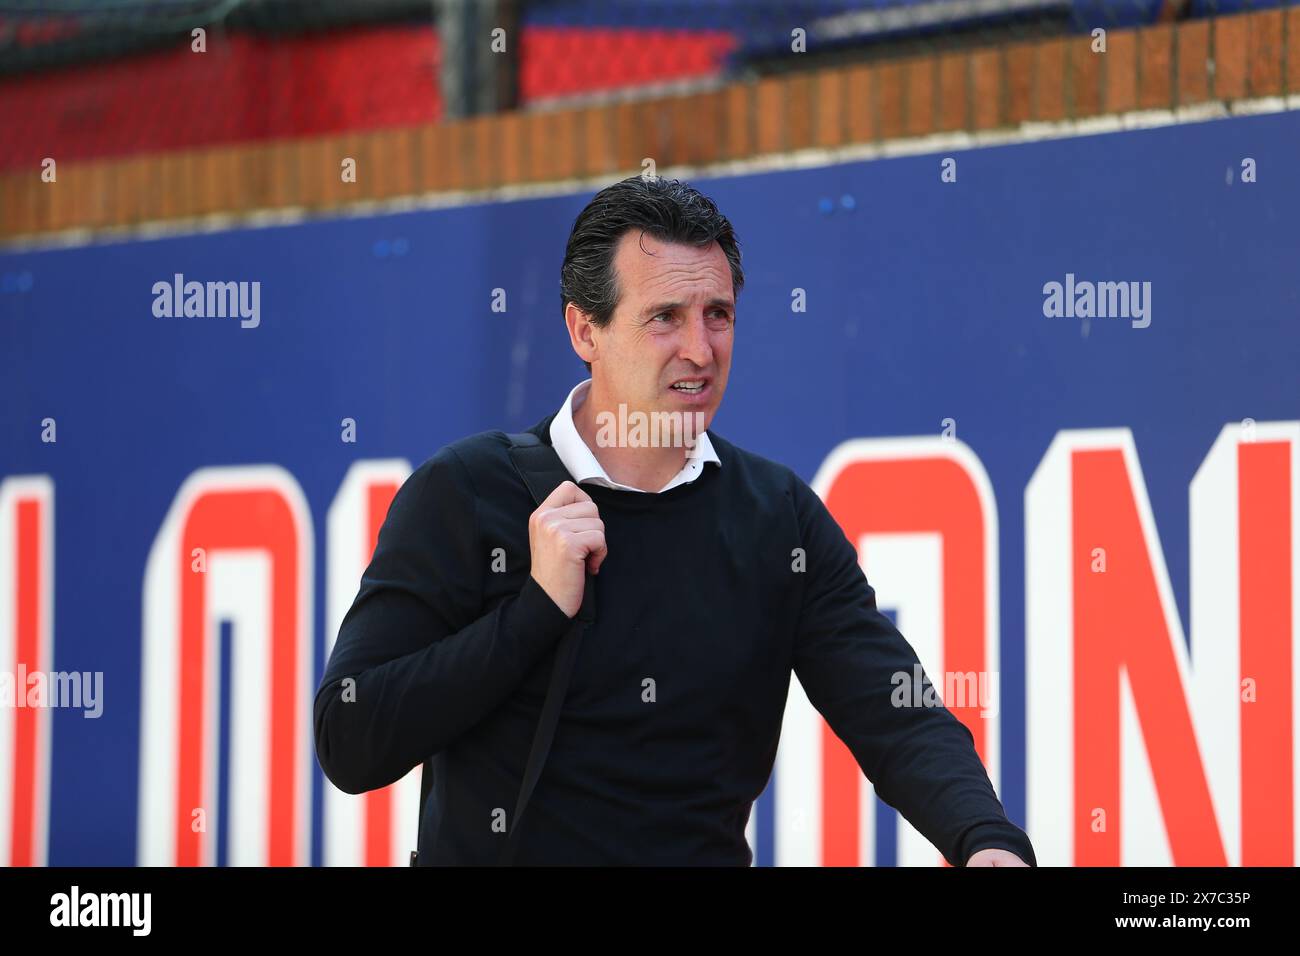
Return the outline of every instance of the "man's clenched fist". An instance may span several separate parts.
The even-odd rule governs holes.
[[[596,574],[607,553],[603,524],[594,501],[572,481],[565,481],[558,486],[529,517],[531,575],[554,602],[570,619],[576,615],[582,604],[586,571]]]

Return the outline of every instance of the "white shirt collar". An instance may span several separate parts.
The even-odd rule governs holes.
[[[573,414],[586,398],[592,379],[587,379],[574,387],[552,421],[549,430],[552,445],[564,466],[577,483],[590,482],[614,489],[646,493],[641,489],[619,483],[610,478],[579,433],[574,422]],[[706,432],[700,432],[694,448],[690,451],[683,467],[660,491],[661,493],[679,485],[695,481],[702,473],[707,462],[721,467],[721,463]]]

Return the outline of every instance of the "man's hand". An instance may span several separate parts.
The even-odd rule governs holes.
[[[607,554],[603,524],[594,501],[571,480],[559,485],[531,515],[529,521],[531,576],[570,619],[576,615],[582,604],[586,572],[597,573]]]
[[[1028,864],[1009,851],[995,848],[989,848],[977,852],[971,856],[966,865],[970,867],[1028,867]]]

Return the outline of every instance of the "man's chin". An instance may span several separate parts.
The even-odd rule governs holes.
[[[700,402],[690,398],[682,400],[673,395],[666,401],[661,401],[651,417],[652,427],[657,427],[661,433],[665,430],[673,436],[671,441],[662,433],[659,440],[665,444],[680,445],[684,444],[689,453],[694,446],[698,436],[703,434],[710,427],[716,411],[716,402]]]

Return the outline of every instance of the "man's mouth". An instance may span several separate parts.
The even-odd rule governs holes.
[[[708,379],[686,379],[676,382],[669,387],[685,395],[696,395],[704,391],[708,384]]]

